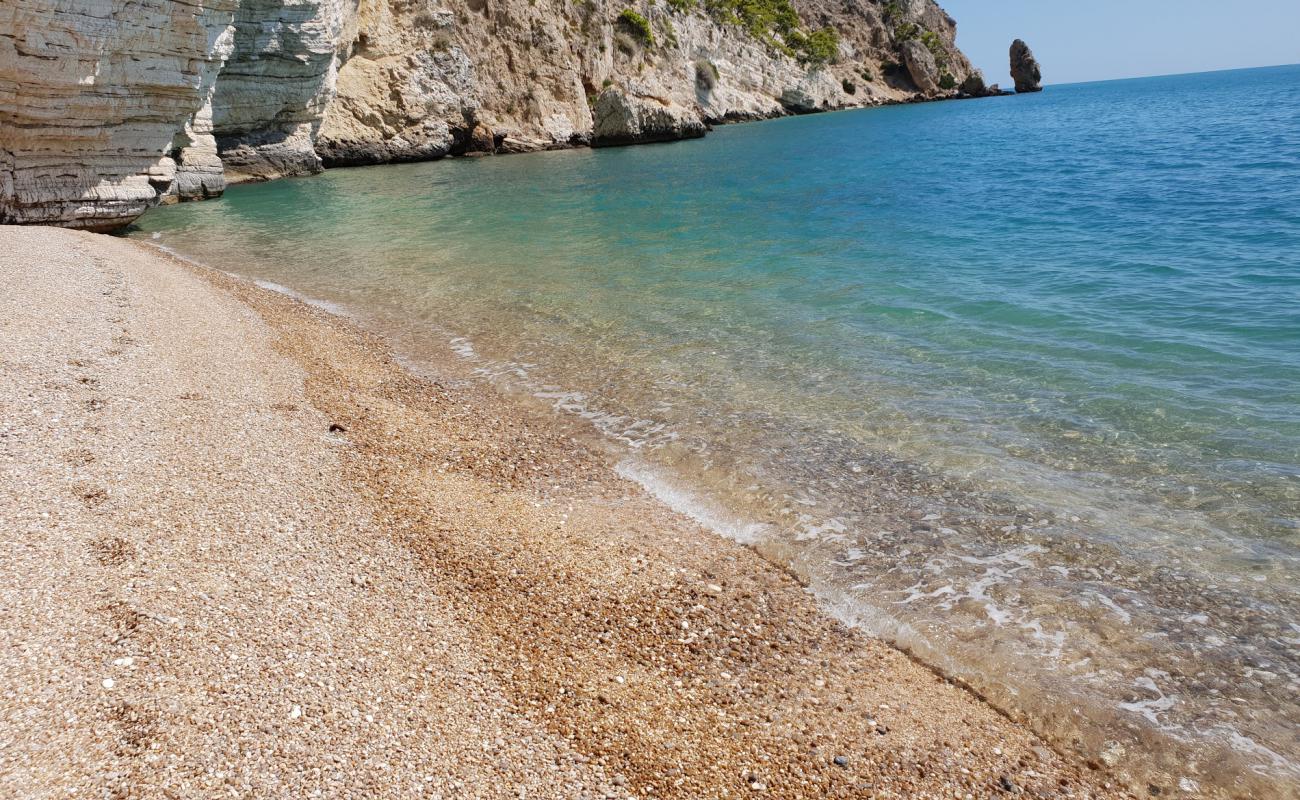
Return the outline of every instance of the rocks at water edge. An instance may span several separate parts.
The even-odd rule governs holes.
[[[901,50],[905,65],[911,77],[912,81],[918,89],[927,94],[935,94],[940,88],[940,78],[939,69],[934,57],[929,48],[915,38],[902,43]]]
[[[638,143],[659,142],[701,137],[705,135],[706,126],[695,111],[663,98],[611,87],[600,94],[593,108],[594,125],[591,146],[613,146]]]
[[[774,30],[718,17],[702,4],[638,0],[627,7],[563,0],[199,0],[136,3],[131,13],[105,13],[106,0],[0,0],[0,222],[119,229],[157,203],[217,197],[229,182],[315,173],[332,166],[432,159],[448,155],[521,152],[587,144],[647,142],[700,136],[705,124],[951,96],[974,69],[956,45],[956,22],[933,0],[892,3],[887,15],[867,4],[792,6],[803,41],[818,35],[818,54],[771,47]],[[595,131],[597,87],[622,87],[628,97],[609,106],[603,130]],[[632,39],[619,26],[624,10],[645,18],[649,37]],[[910,67],[914,80],[898,80]]]
[[[187,199],[220,195],[225,183],[213,131],[212,98],[217,72],[234,49],[234,38],[226,33],[238,0],[138,4],[129,11],[111,11],[113,4],[40,0],[5,0],[0,3],[0,223],[57,224],[97,231],[120,227],[165,198]]]
[[[1028,45],[1022,39],[1015,39],[1010,48],[1010,71],[1014,81],[1016,93],[1038,92],[1042,90],[1042,81],[1040,67]]]
[[[978,71],[974,71],[963,81],[959,88],[961,94],[972,96],[983,96],[989,91],[982,74]]]

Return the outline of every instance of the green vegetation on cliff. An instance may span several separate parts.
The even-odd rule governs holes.
[[[807,33],[802,30],[802,21],[789,0],[704,0],[707,11],[720,22],[742,26],[754,37],[776,50],[809,63],[824,63],[832,60],[838,55],[839,37],[837,30],[828,27]]]
[[[617,21],[622,27],[647,46],[652,46],[654,42],[654,36],[649,22],[646,17],[631,9],[624,8],[619,14]]]

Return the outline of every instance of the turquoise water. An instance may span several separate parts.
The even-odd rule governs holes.
[[[1049,88],[1042,95],[877,109],[725,127],[694,143],[332,171],[320,177],[233,188],[222,201],[158,209],[134,233],[205,262],[334,304],[390,335],[413,358],[451,347],[487,377],[587,419],[626,452],[621,471],[686,511],[799,571],[835,612],[965,679],[1060,742],[1177,787],[1230,785],[1286,794],[1300,778],[1300,91],[1300,66]]]

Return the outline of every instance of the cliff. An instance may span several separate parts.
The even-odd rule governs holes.
[[[236,0],[6,0],[0,8],[0,222],[58,224],[101,231],[122,226],[156,203],[219,196],[228,181],[314,173],[324,166],[428,159],[472,152],[516,152],[588,144],[622,144],[702,135],[709,123],[955,95],[974,71],[955,45],[955,22],[929,0]]]

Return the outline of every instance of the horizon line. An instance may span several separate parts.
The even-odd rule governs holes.
[[[1216,69],[1182,72],[1127,76],[1123,77],[1094,79],[1056,83],[1044,83],[1044,88],[1053,87],[1075,86],[1088,84],[1134,80],[1192,75],[1280,68],[1285,67],[1300,67],[1300,62],[1260,65],[1241,67],[1228,67]]]

